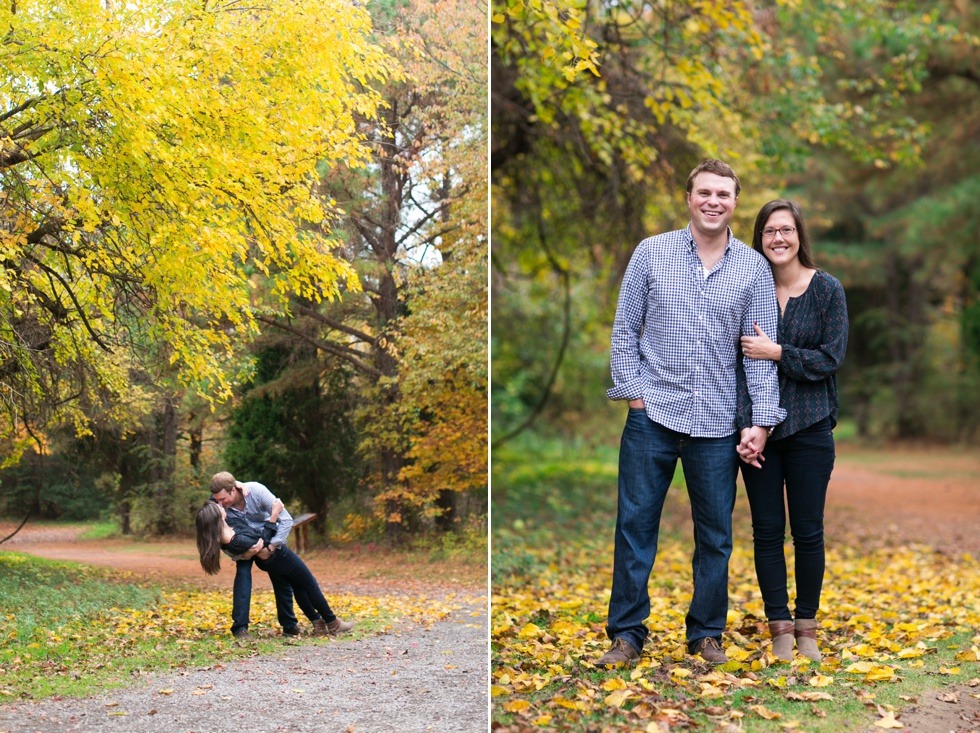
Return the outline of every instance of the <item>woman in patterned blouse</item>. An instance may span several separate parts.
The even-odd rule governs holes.
[[[816,639],[818,610],[825,565],[823,516],[827,489],[836,456],[832,430],[837,421],[839,404],[836,374],[844,359],[849,331],[845,294],[840,281],[814,266],[803,213],[796,202],[777,199],[764,205],[756,218],[752,246],[770,260],[780,311],[777,342],[756,326],[756,335],[741,337],[743,358],[772,360],[778,364],[781,404],[787,411],[787,418],[772,430],[761,454],[748,436],[751,419],[747,390],[740,388],[738,425],[743,437],[739,450],[752,518],[756,570],[771,635],[773,656],[783,660],[793,660],[794,638],[800,654],[818,662],[821,658]],[[795,619],[789,608],[784,542],[787,504],[795,552],[796,598]]]

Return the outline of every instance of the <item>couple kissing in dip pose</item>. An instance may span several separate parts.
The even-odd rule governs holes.
[[[286,542],[293,520],[281,501],[259,482],[239,483],[228,471],[214,474],[211,483],[211,498],[199,510],[196,519],[197,543],[201,564],[206,573],[213,575],[219,572],[222,551],[237,563],[233,590],[232,633],[236,638],[248,638],[253,563],[269,574],[275,596],[278,620],[286,636],[295,636],[301,632],[293,608],[293,597],[313,626],[314,634],[331,636],[349,632],[354,626],[353,622],[343,621],[336,616],[323,594],[316,579],[301,558],[288,548]]]

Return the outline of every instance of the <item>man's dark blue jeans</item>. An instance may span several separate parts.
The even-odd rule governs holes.
[[[619,488],[612,592],[610,600],[607,633],[610,639],[622,638],[640,652],[649,632],[645,622],[650,613],[648,582],[656,558],[662,509],[678,460],[682,463],[694,522],[693,597],[686,618],[686,635],[689,649],[706,636],[720,640],[725,628],[728,604],[728,566],[732,548],[732,515],[736,493],[738,433],[722,438],[694,438],[668,429],[650,420],[643,409],[630,408],[621,443],[619,466]]]

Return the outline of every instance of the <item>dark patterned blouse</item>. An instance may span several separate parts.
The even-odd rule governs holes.
[[[798,298],[790,298],[779,320],[778,342],[783,348],[778,366],[781,407],[787,410],[787,418],[774,429],[770,441],[785,438],[830,416],[832,427],[837,424],[839,401],[836,374],[843,362],[848,338],[848,319],[845,293],[840,281],[826,272],[817,270],[806,291]],[[737,369],[738,389],[738,407],[737,426],[739,430],[751,426],[751,404],[740,356]]]

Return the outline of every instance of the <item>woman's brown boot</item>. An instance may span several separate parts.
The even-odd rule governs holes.
[[[794,637],[794,622],[790,620],[778,620],[768,622],[770,634],[772,638],[772,654],[778,659],[785,661],[792,661],[793,657]]]
[[[795,624],[795,633],[797,645],[800,654],[816,662],[822,661],[822,656],[817,647],[816,634],[818,623],[815,619],[796,619]]]

